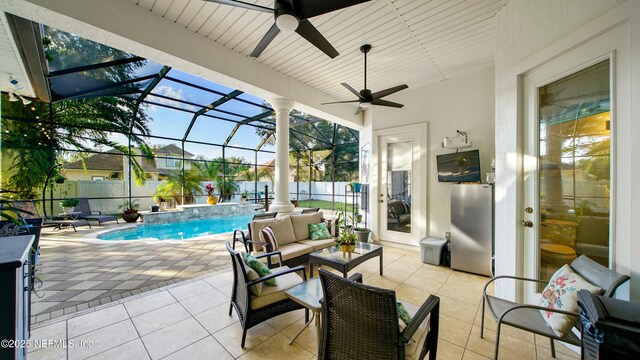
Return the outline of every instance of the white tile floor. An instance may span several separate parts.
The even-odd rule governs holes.
[[[52,359],[172,359],[254,359],[267,360],[272,359],[305,360],[317,358],[316,332],[314,327],[310,327],[290,346],[288,342],[302,326],[304,314],[302,310],[279,316],[249,330],[245,348],[240,348],[242,329],[235,314],[228,316],[232,276],[231,271],[225,271],[179,284],[51,321],[33,329],[32,339],[46,340],[72,340],[75,347],[49,347],[29,350],[28,360]],[[438,359],[481,359],[492,357],[495,322],[488,316],[485,339],[480,339],[480,293],[487,278],[420,263],[418,252],[385,247],[384,262],[384,276],[378,276],[379,260],[375,258],[357,267],[355,271],[363,273],[365,284],[394,289],[400,299],[419,305],[432,293],[441,298],[441,315]],[[550,359],[548,339],[535,337],[519,330],[506,327],[501,340],[501,359]],[[558,358],[576,358],[580,356],[561,346],[557,346]],[[82,343],[93,345],[82,347]]]

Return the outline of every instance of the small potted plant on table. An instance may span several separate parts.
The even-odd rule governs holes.
[[[355,250],[357,238],[355,234],[351,231],[347,229],[343,229],[340,234],[340,235],[335,241],[338,246],[342,252],[350,253]]]
[[[79,203],[79,199],[73,198],[66,198],[60,201],[60,205],[63,209],[64,214],[70,214],[74,212],[74,207],[78,205]]]
[[[123,219],[128,223],[133,223],[137,221],[140,216],[138,212],[138,207],[139,207],[138,203],[134,200],[127,200],[123,206],[121,207],[123,210]]]
[[[247,190],[246,190],[241,194],[240,201],[242,203],[246,203],[248,199],[249,194]]]

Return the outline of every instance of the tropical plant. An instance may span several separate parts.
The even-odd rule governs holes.
[[[0,220],[5,220],[17,225],[21,225],[23,224],[20,220],[22,214],[31,215],[35,215],[30,212],[14,206],[12,201],[8,199],[4,198],[6,195],[15,193],[13,191],[5,190],[0,190],[0,194],[2,197],[0,197]]]
[[[127,139],[137,146],[144,157],[151,157],[152,153],[142,138],[150,133],[147,124],[148,120],[143,107],[137,107],[135,103],[120,97],[110,96],[91,98],[78,98],[48,103],[34,101],[28,107],[19,102],[8,102],[8,95],[2,94],[2,146],[3,168],[2,185],[15,190],[14,198],[33,198],[37,197],[44,183],[49,167],[75,152],[80,160],[100,146],[115,148],[128,155],[128,148],[120,145],[109,138],[113,132],[126,134]],[[50,68],[62,69],[84,64],[100,63],[107,59],[130,57],[130,55],[109,47],[89,41],[68,33],[50,28],[46,28],[46,35],[43,39]],[[82,74],[89,81],[94,80],[120,82],[125,82],[134,78],[138,69],[143,66],[143,62],[133,62],[119,66],[99,68]],[[144,181],[144,171],[134,157],[132,163],[134,176],[137,182]]]
[[[64,208],[74,207],[78,205],[79,203],[79,199],[73,198],[66,198],[60,201],[60,206]]]
[[[355,245],[357,241],[357,235],[350,230],[345,228],[341,230],[340,235],[335,241],[336,245]]]
[[[181,170],[171,170],[168,175],[168,179],[161,182],[156,189],[154,196],[155,200],[161,199],[171,202],[172,207],[175,203],[182,204],[182,181],[183,179]],[[184,177],[184,203],[187,204],[193,203],[195,199],[194,196],[202,193],[202,187],[200,183],[201,177],[200,171],[193,167],[185,170]]]
[[[219,190],[221,202],[230,200],[233,195],[239,191],[238,177],[242,174],[246,174],[248,167],[247,161],[242,158],[231,157],[224,160],[224,163],[222,158],[218,158],[208,161],[200,158],[193,162],[193,167],[199,171],[202,179],[210,180],[215,182],[216,186]]]
[[[125,212],[130,212],[137,211],[139,207],[137,200],[133,199],[129,199],[125,200],[124,204],[119,207]]]

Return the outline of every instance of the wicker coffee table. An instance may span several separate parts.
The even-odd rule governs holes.
[[[365,261],[378,256],[380,263],[380,268],[379,273],[383,276],[383,251],[382,246],[368,243],[358,243],[353,253],[343,253],[338,246],[333,246],[317,251],[311,253],[309,258],[310,276],[313,276],[313,265],[315,264],[328,266],[343,273],[343,277],[347,278],[347,273],[358,265]]]

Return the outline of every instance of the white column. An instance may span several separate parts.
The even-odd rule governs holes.
[[[275,199],[269,208],[269,212],[288,213],[293,212],[294,208],[293,204],[289,200],[289,143],[289,115],[294,106],[294,102],[290,100],[282,98],[278,98],[271,101],[271,104],[276,113],[276,131],[275,135],[276,139],[275,184]]]

